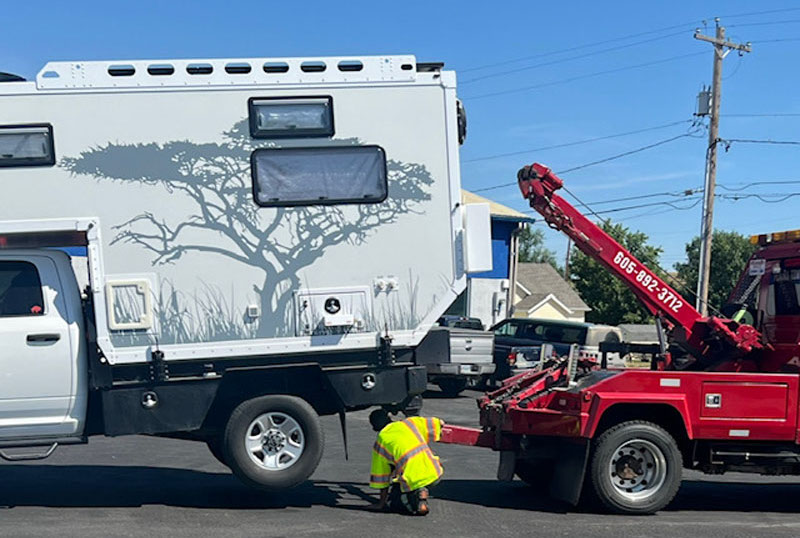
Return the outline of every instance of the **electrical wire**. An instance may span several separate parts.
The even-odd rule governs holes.
[[[586,168],[618,159],[650,149],[687,137],[696,137],[695,132],[688,132],[631,150],[594,161],[556,172],[556,174],[562,174]],[[511,182],[470,190],[474,193],[483,192],[497,189],[517,185],[517,182]]]
[[[546,146],[484,156],[463,160],[462,163],[468,163],[493,159],[535,152],[561,148],[579,145],[621,137],[667,128],[682,124],[693,122],[695,120],[681,120],[673,122],[645,128],[592,138]]]
[[[759,40],[752,41],[749,43],[756,44],[763,44],[772,43],[789,42],[800,41],[800,38],[775,38],[777,39]]]
[[[744,190],[753,186],[766,185],[775,185],[796,184],[800,184],[800,180],[777,180],[773,181],[761,181],[751,182],[737,188],[718,183],[715,187],[725,190],[733,192],[740,192]]]
[[[519,62],[557,55],[593,47],[626,40],[680,28],[686,28],[703,22],[703,19],[697,19],[683,23],[647,31],[636,33],[614,38],[588,43],[582,45],[524,56],[463,69],[458,70],[462,73],[477,71],[511,64]]]
[[[692,53],[678,55],[647,62],[585,74],[528,86],[469,96],[465,96],[464,99],[474,100],[503,95],[528,91],[541,88],[609,74],[657,65],[673,61],[706,54],[705,50]]]
[[[721,117],[727,117],[725,118],[736,117],[796,117],[800,116],[800,113],[743,113],[739,114],[735,113],[733,114],[721,114]]]
[[[696,137],[695,133],[684,133],[679,135],[663,140],[638,148],[598,160],[587,163],[563,170],[557,172],[557,174],[563,174],[583,169],[615,160],[650,149],[687,137]]]
[[[459,85],[462,86],[486,79],[492,79],[528,70],[557,64],[615,51],[630,48],[664,39],[687,34],[688,30],[682,30],[679,32],[675,32],[661,36],[635,42],[592,51],[578,55],[549,61],[493,73],[479,76],[459,82]]]
[[[741,23],[737,24],[727,25],[728,28],[739,27],[743,27],[764,26],[782,24],[787,24],[800,23],[800,19],[788,19],[790,20],[773,21],[769,21],[746,23]]]
[[[690,28],[699,24],[705,23],[714,17],[708,17],[704,19],[697,19],[674,25],[599,41],[584,44],[576,46],[509,59],[463,69],[459,69],[459,72],[464,73],[504,66],[519,62],[552,56],[589,48],[627,40],[681,28]],[[781,9],[766,10],[728,15],[722,15],[721,18],[728,19],[796,11],[800,11],[800,8],[783,8]]]
[[[727,19],[745,17],[762,15],[767,14],[782,13],[787,12],[800,11],[800,6],[795,8],[784,8],[751,12],[729,15],[722,15],[721,18]]]
[[[745,139],[729,138],[728,138],[718,140],[723,144],[738,143],[769,144],[774,145],[800,145],[800,141],[773,140],[769,139]]]

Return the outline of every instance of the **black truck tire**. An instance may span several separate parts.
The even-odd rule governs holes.
[[[239,479],[249,486],[267,491],[291,488],[307,480],[317,468],[323,452],[324,438],[318,415],[306,401],[298,397],[285,395],[269,395],[255,398],[244,402],[234,409],[226,426],[223,441],[225,461]]]
[[[651,514],[667,506],[678,492],[682,476],[682,455],[674,439],[666,430],[651,422],[637,420],[624,422],[610,428],[597,438],[594,443],[589,470],[589,482],[594,496],[611,511],[623,514]]]
[[[436,382],[443,394],[449,397],[456,397],[467,388],[467,380],[462,378],[442,378]]]

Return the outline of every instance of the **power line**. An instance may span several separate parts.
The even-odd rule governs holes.
[[[663,140],[638,148],[602,159],[590,162],[557,172],[559,174],[568,173],[611,161],[631,155],[669,143],[673,141],[687,137],[694,137],[694,133],[686,133]]]
[[[725,194],[719,194],[718,197],[725,199],[737,201],[742,199],[755,198],[766,203],[780,203],[796,196],[800,196],[800,193],[796,192],[792,193],[774,193],[770,194],[762,193]],[[778,198],[773,200],[767,198]]]
[[[567,169],[555,172],[558,174],[562,174],[586,168],[621,158],[650,149],[669,143],[682,138],[695,136],[694,132],[690,132],[675,136],[644,146],[595,161],[583,164]],[[517,182],[510,182],[472,190],[474,193],[487,191],[517,185]]]
[[[796,117],[800,116],[800,113],[743,113],[739,114],[737,113],[731,114],[721,114],[721,117],[727,117],[725,118],[736,117]]]
[[[713,19],[713,17],[708,17],[704,19],[696,19],[678,24],[604,40],[587,43],[581,45],[534,54],[500,61],[463,69],[459,69],[459,72],[464,73],[499,67],[519,62],[552,56],[589,48],[627,40],[668,31],[680,28],[689,28]],[[783,8],[781,9],[766,10],[728,15],[722,15],[722,18],[729,19],[787,12],[800,11],[800,8]]]
[[[776,43],[783,42],[789,42],[800,41],[800,38],[775,38],[777,39],[759,40],[751,41],[751,43],[756,44]]]
[[[719,184],[718,187],[728,191],[736,192],[740,192],[744,190],[753,186],[764,185],[794,184],[800,184],[800,180],[777,180],[773,181],[761,181],[751,182],[737,188],[732,187]]]
[[[765,26],[772,25],[787,24],[800,23],[800,19],[788,19],[790,20],[772,21],[768,21],[747,23],[743,23],[728,25],[729,28],[736,27],[742,27]]]
[[[662,129],[671,127],[682,124],[693,122],[695,120],[682,120],[645,128],[592,138],[540,147],[503,153],[495,154],[469,159],[463,160],[462,163],[467,163],[487,160],[535,152],[561,148],[579,145],[621,137]]]
[[[475,71],[508,65],[514,63],[566,53],[593,47],[626,40],[680,28],[686,28],[704,21],[701,19],[696,19],[688,22],[657,29],[646,31],[614,38],[588,43],[582,45],[519,57],[492,63],[459,70],[462,73]]]
[[[800,141],[773,140],[771,139],[745,139],[727,138],[725,139],[719,139],[723,144],[738,143],[768,144],[773,145],[800,145]]]
[[[473,83],[482,80],[504,76],[536,68],[544,67],[561,63],[585,58],[609,52],[617,51],[668,38],[687,33],[686,29],[679,32],[675,32],[661,36],[639,41],[584,53],[579,55],[566,58],[562,58],[550,61],[483,75],[463,81],[459,82],[460,86]]]
[[[464,97],[464,99],[469,99],[474,100],[508,94],[522,92],[575,81],[624,71],[657,65],[681,59],[698,56],[706,53],[702,52],[694,52],[670,57],[648,62],[620,67],[571,77],[534,85],[471,96]]]
[[[784,8],[751,12],[729,15],[722,15],[721,18],[727,19],[761,15],[787,12],[800,11],[800,6],[795,8]]]

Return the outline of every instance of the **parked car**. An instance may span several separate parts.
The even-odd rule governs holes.
[[[599,342],[620,342],[622,338],[621,330],[613,326],[569,321],[522,318],[509,318],[498,323],[490,329],[495,335],[494,355],[495,373],[492,379],[499,380],[505,379],[521,368],[516,363],[518,356],[517,348],[539,348],[544,344],[551,344],[554,353],[561,355],[568,355],[571,345],[575,344],[579,346],[578,352],[580,357],[600,359]],[[608,354],[609,366],[623,366],[624,364],[617,354]],[[536,356],[529,351],[526,355]]]
[[[417,355],[417,363],[426,365],[428,376],[428,381],[438,386],[446,395],[455,397],[469,386],[482,385],[495,371],[493,357],[494,335],[491,331],[486,331],[480,319],[461,316],[445,315],[440,318],[424,344],[420,348]]]

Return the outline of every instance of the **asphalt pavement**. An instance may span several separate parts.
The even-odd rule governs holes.
[[[433,446],[445,466],[445,477],[433,492],[430,515],[424,518],[370,512],[365,509],[376,496],[367,486],[370,450],[374,437],[367,420],[368,410],[348,415],[349,457],[346,461],[337,417],[325,417],[326,449],[320,466],[309,483],[281,494],[268,495],[248,489],[211,456],[204,444],[142,436],[91,439],[87,446],[62,447],[48,460],[15,464],[0,464],[0,536],[250,536],[291,537],[320,535],[361,537],[446,536],[542,536],[621,537],[700,536],[707,538],[743,536],[800,536],[800,478],[780,478],[733,474],[715,478],[688,472],[678,496],[669,508],[653,516],[637,517],[608,515],[566,505],[543,497],[521,482],[502,483],[495,480],[497,456],[489,450],[448,445]],[[453,424],[474,425],[477,419],[476,392],[467,392],[457,399],[447,399],[431,389],[422,414],[440,417]]]

